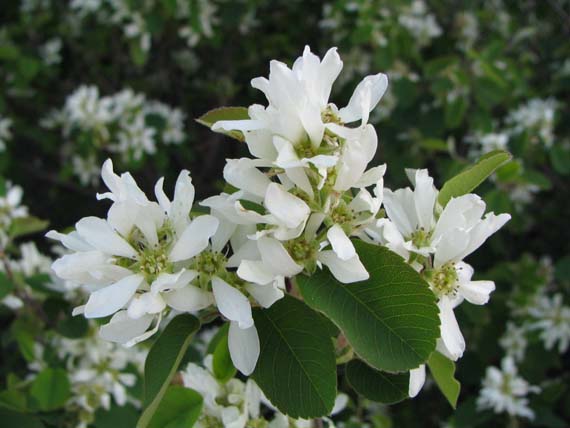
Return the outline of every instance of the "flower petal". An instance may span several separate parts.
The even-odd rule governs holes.
[[[470,282],[461,283],[459,289],[459,293],[468,301],[473,304],[479,305],[483,305],[487,303],[489,299],[491,292],[495,290],[495,283],[492,281],[468,281]]]
[[[378,74],[365,77],[358,85],[355,89],[353,94],[347,106],[339,110],[340,118],[346,123],[350,123],[358,120],[363,117],[363,113],[367,114],[374,109],[386,91],[388,84],[388,79],[386,75],[379,72]],[[363,104],[363,100],[367,100],[364,106]]]
[[[265,205],[269,212],[278,219],[278,221],[290,228],[295,228],[307,220],[310,213],[310,209],[306,203],[301,199],[283,189],[282,186],[276,183],[272,183],[267,186],[267,190],[265,196]]]
[[[106,220],[95,217],[85,217],[75,224],[77,231],[85,241],[92,245],[96,248],[108,254],[131,258],[135,258],[137,253],[127,241],[120,236],[114,231]]]
[[[238,323],[240,328],[246,329],[252,326],[254,322],[252,316],[251,306],[246,296],[237,289],[233,287],[226,282],[219,278],[215,277],[212,280],[212,289],[217,307],[222,314],[231,321],[234,321]]]
[[[228,183],[238,188],[260,197],[264,197],[267,187],[270,183],[269,178],[259,170],[255,166],[251,159],[245,158],[239,159],[228,159],[225,167],[223,171],[223,177]]]
[[[231,322],[228,334],[228,346],[233,364],[241,373],[247,376],[251,374],[254,370],[260,353],[260,343],[256,328],[253,324],[248,328],[244,329],[240,328],[236,322]]]
[[[327,238],[336,254],[341,260],[346,261],[356,256],[356,251],[352,243],[341,226],[335,223],[327,232]]]
[[[266,237],[262,237],[257,242],[259,251],[261,255],[263,263],[264,263],[268,266],[270,270],[284,277],[291,277],[297,274],[303,270],[303,267],[297,264],[289,254],[282,244],[276,239]]]
[[[275,283],[271,283],[263,285],[248,283],[250,284],[246,284],[246,289],[255,299],[262,307],[267,308],[271,307],[276,301],[284,297],[283,289],[276,286]],[[284,286],[284,281],[283,277],[280,277],[275,279],[277,281],[281,281]]]
[[[175,289],[169,292],[163,293],[163,298],[169,306],[179,311],[188,312],[195,312],[206,308],[214,303],[214,299],[211,293],[203,290],[195,286],[189,284],[181,288]]]
[[[202,215],[194,219],[185,229],[170,252],[169,257],[170,261],[175,262],[189,259],[197,255],[207,247],[210,239],[215,233],[219,224],[219,220],[215,217],[211,215]]]
[[[343,260],[338,257],[334,251],[321,251],[318,255],[318,260],[328,267],[335,278],[339,281],[346,284],[365,280],[369,278],[369,274],[357,255],[352,258],[347,260]]]
[[[410,370],[409,375],[409,390],[408,394],[411,399],[416,396],[422,388],[425,382],[426,374],[425,365],[421,364],[418,368]]]
[[[441,337],[437,343],[437,350],[452,360],[456,361],[461,358],[465,349],[465,341],[461,332],[454,314],[452,302],[447,297],[443,297],[439,299],[438,305],[440,312],[440,321]]]
[[[124,344],[141,335],[149,328],[154,318],[154,315],[146,315],[137,319],[133,319],[129,317],[126,310],[117,312],[111,319],[110,322],[104,325],[100,329],[100,336],[104,339],[113,342]]]
[[[156,314],[161,312],[166,308],[166,304],[160,295],[149,292],[135,295],[128,306],[127,312],[130,318],[134,319],[138,319],[147,314]]]
[[[98,318],[107,316],[113,314],[126,305],[133,296],[144,279],[142,275],[137,274],[128,276],[113,284],[91,293],[85,308],[84,314],[86,318]]]

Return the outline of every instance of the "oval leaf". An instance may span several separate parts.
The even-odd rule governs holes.
[[[180,386],[170,386],[167,390],[148,426],[150,428],[187,428],[192,427],[199,417],[202,408],[203,400],[202,396],[194,390]]]
[[[339,282],[326,270],[321,271],[310,277],[298,276],[298,284],[302,295],[308,305],[321,312],[338,325],[359,357],[378,370],[393,372],[407,371],[417,367],[428,359],[429,355],[434,351],[439,332],[439,317],[434,295],[419,274],[398,255],[383,247],[355,241],[354,244],[362,262],[370,274],[369,280],[346,285]]]
[[[67,401],[71,395],[70,384],[66,371],[62,369],[56,369],[48,368],[40,372],[33,382],[30,390],[31,396],[35,398],[41,411],[49,411],[57,409],[63,406]]]
[[[511,160],[512,155],[506,151],[496,150],[484,155],[472,166],[447,181],[439,192],[438,200],[441,205],[445,206],[451,198],[461,196],[470,192],[476,188],[499,167]]]
[[[260,340],[261,351],[253,377],[268,398],[281,412],[294,418],[313,418],[329,415],[333,408],[336,396],[336,369],[334,349],[329,330],[318,313],[316,313],[301,301],[287,296],[274,304],[268,309],[255,309],[253,314]]]
[[[174,318],[160,335],[150,350],[145,362],[144,379],[144,410],[137,424],[137,428],[143,428],[147,427],[154,413],[158,407],[187,349],[194,334],[199,329],[200,324],[197,318],[189,314],[181,314]]]
[[[356,392],[373,401],[388,404],[396,403],[408,398],[409,382],[409,373],[393,374],[378,371],[372,368],[360,360],[353,360],[348,363],[346,370],[347,380]]]
[[[433,352],[428,361],[428,366],[433,377],[440,390],[454,409],[456,408],[461,386],[459,382],[455,378],[455,363],[438,352]]]
[[[223,107],[211,110],[195,120],[201,124],[211,128],[214,123],[224,120],[245,120],[249,119],[248,110],[246,107]],[[246,139],[241,131],[220,131],[220,132],[242,142]]]

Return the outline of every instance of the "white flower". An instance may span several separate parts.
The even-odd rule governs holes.
[[[213,303],[213,297],[210,291],[192,283],[203,275],[202,269],[216,263],[219,254],[207,250],[210,238],[216,233],[219,221],[208,214],[191,219],[189,215],[194,200],[194,189],[188,171],[182,171],[177,180],[174,199],[170,201],[162,191],[162,178],[157,184],[155,191],[159,203],[149,201],[129,173],[117,176],[113,171],[112,164],[109,159],[103,166],[102,177],[110,192],[99,196],[113,201],[107,219],[92,217],[83,218],[76,225],[76,230],[65,236],[52,230],[48,236],[59,241],[73,252],[55,261],[52,268],[61,279],[80,282],[92,290],[89,299],[82,311],[88,319],[113,315],[111,321],[100,329],[102,336],[113,341],[134,343],[147,337],[156,331],[164,310],[168,307],[178,310],[193,312],[207,307]],[[147,332],[151,324],[157,319],[155,328]]]
[[[40,54],[43,60],[46,65],[53,65],[61,63],[61,56],[62,40],[59,38],[53,38],[46,42],[40,49]]]
[[[135,385],[137,378],[137,374],[127,371],[132,367],[141,375],[147,351],[143,348],[126,348],[119,345],[101,340],[92,334],[84,338],[76,339],[70,339],[59,336],[55,336],[51,343],[58,357],[65,362],[71,385],[72,397],[66,405],[70,412],[78,407],[89,414],[93,414],[98,408],[110,409],[111,397],[118,406],[123,406],[129,402],[137,402],[129,396],[127,389]]]
[[[403,10],[398,19],[399,23],[408,30],[420,45],[428,45],[432,38],[436,38],[442,34],[442,29],[438,24],[433,14],[428,13],[426,3],[422,0],[414,0],[411,5],[407,10]]]
[[[111,100],[105,97],[101,98],[97,87],[93,86],[80,86],[72,95],[68,97],[64,108],[71,121],[75,123],[83,130],[96,130],[100,132],[104,135],[107,135],[107,131],[106,126],[112,117],[111,112]]]
[[[532,136],[537,134],[547,148],[553,147],[554,139],[554,126],[555,114],[559,104],[554,98],[549,98],[544,100],[540,99],[531,99],[516,110],[511,112],[507,118],[507,122],[511,127],[511,132],[515,134],[519,134],[528,130],[532,142],[537,142],[537,138]]]
[[[465,300],[478,305],[486,304],[495,286],[492,281],[472,281],[473,268],[462,260],[480,247],[488,238],[505,224],[511,217],[507,214],[496,215],[490,212],[482,219],[486,206],[478,195],[470,194],[451,199],[442,210],[437,201],[438,193],[427,170],[408,170],[408,174],[415,187],[413,191],[409,188],[394,191],[384,190],[384,204],[388,219],[379,219],[376,225],[369,225],[366,231],[370,237],[401,255],[417,270],[421,272],[436,296],[440,315],[440,338],[437,344],[438,351],[454,361],[462,357],[465,347],[465,342],[454,314],[453,309]],[[410,395],[417,394],[425,378],[424,367],[411,372]]]
[[[531,385],[518,375],[514,360],[510,357],[505,357],[501,363],[501,369],[494,367],[488,367],[483,382],[483,387],[477,400],[477,405],[479,409],[491,409],[496,413],[501,413],[505,412],[512,416],[518,416],[530,419],[534,419],[534,412],[528,405],[528,399],[525,397],[530,393],[536,393],[541,392],[539,388]]]
[[[204,407],[195,427],[206,428],[215,424],[221,424],[225,427],[234,428],[244,428],[249,421],[260,419],[260,404],[261,392],[256,384],[251,379],[244,383],[236,378],[230,380],[225,384],[218,381],[213,375],[212,356],[208,355],[204,361],[205,369],[193,363],[188,364],[185,370],[180,373],[185,387],[191,388],[201,394],[204,400]]]
[[[528,308],[528,314],[534,319],[528,326],[528,330],[535,330],[540,331],[540,337],[543,342],[546,349],[549,350],[553,349],[558,341],[558,351],[561,355],[567,350],[570,344],[570,307],[563,304],[563,298],[562,294],[557,294],[551,297],[545,296],[540,296],[534,306]]]
[[[370,112],[378,103],[387,88],[387,78],[383,73],[366,77],[356,88],[347,106],[340,109],[328,101],[332,86],[342,68],[342,62],[334,47],[321,60],[306,47],[302,57],[298,58],[291,69],[279,61],[271,61],[269,79],[260,77],[252,80],[252,86],[262,91],[269,102],[269,106],[252,105],[249,109],[250,120],[232,121],[221,121],[214,124],[213,130],[240,130],[244,133],[250,153],[270,165],[283,169],[290,180],[312,196],[313,189],[308,180],[317,181],[306,169],[312,166],[318,170],[321,178],[326,178],[326,169],[336,166],[344,146],[363,144],[365,149],[353,148],[352,154],[344,154],[345,160],[355,162],[354,156],[358,150],[368,163],[375,152],[376,136],[373,127],[365,127]],[[341,125],[362,120],[363,130],[352,130]],[[367,148],[372,138],[372,149]]]
[[[527,340],[526,336],[527,330],[525,327],[519,327],[511,322],[507,322],[507,329],[499,341],[500,345],[505,351],[507,356],[512,357],[517,362],[523,361],[527,346]]]

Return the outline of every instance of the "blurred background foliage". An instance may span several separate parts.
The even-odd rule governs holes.
[[[333,95],[341,106],[354,86],[365,75],[382,71],[390,76],[389,90],[371,119],[381,139],[377,163],[388,162],[387,188],[405,184],[404,167],[429,168],[439,185],[482,154],[497,148],[509,149],[515,157],[479,189],[490,210],[512,213],[514,219],[471,261],[483,277],[496,280],[497,290],[486,307],[461,306],[459,313],[469,350],[458,365],[458,377],[463,385],[459,408],[454,414],[435,388],[426,388],[419,398],[387,408],[359,406],[358,411],[375,427],[444,426],[524,426],[565,427],[570,423],[569,362],[568,345],[549,348],[537,329],[525,329],[526,351],[519,361],[519,374],[543,391],[530,397],[536,416],[533,421],[478,410],[475,404],[487,366],[499,366],[502,358],[512,350],[504,339],[508,321],[519,327],[535,323],[540,300],[558,294],[567,306],[570,283],[570,208],[568,187],[570,174],[570,2],[562,0],[478,1],[340,0],[328,2],[304,0],[273,1],[261,0],[4,0],[0,6],[0,174],[5,194],[8,181],[24,188],[23,202],[34,215],[50,221],[50,228],[64,229],[83,216],[105,214],[93,195],[101,189],[97,171],[105,158],[112,157],[119,171],[131,170],[145,191],[162,175],[172,184],[180,169],[190,168],[200,199],[220,191],[224,158],[245,155],[246,148],[197,124],[194,119],[217,106],[243,106],[263,102],[261,94],[250,87],[250,78],[267,74],[269,59],[291,62],[307,44],[319,54],[336,45],[346,65]],[[553,298],[544,303],[544,317],[552,317],[553,328],[570,329],[570,321],[557,312]],[[3,378],[15,366],[15,356],[1,356]],[[3,314],[2,325],[13,325],[14,315]],[[47,251],[47,244],[36,234],[38,246]]]

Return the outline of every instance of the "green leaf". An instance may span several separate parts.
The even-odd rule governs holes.
[[[148,427],[152,417],[159,405],[187,349],[194,334],[200,327],[199,319],[189,314],[181,314],[174,318],[160,335],[150,350],[145,362],[144,379],[144,410],[137,424],[137,428],[144,428]]]
[[[454,409],[456,408],[461,385],[455,378],[455,363],[436,351],[432,353],[428,361],[428,366],[433,377],[440,390]]]
[[[15,287],[13,283],[4,272],[0,272],[0,299],[2,299],[13,291]]]
[[[218,344],[222,339],[225,336],[227,336],[229,328],[230,323],[224,323],[218,330],[210,341],[207,348],[206,353],[206,355],[213,354]]]
[[[555,171],[563,175],[570,175],[570,151],[568,148],[561,145],[554,145],[549,151],[551,163]]]
[[[452,101],[448,102],[445,106],[445,121],[446,125],[449,129],[453,129],[458,127],[462,122],[466,112],[469,105],[468,99],[464,96],[459,96]]]
[[[505,151],[496,150],[481,157],[475,164],[452,178],[446,182],[439,193],[438,200],[441,205],[445,206],[451,198],[461,196],[470,192],[476,188],[499,167],[512,159],[511,154]]]
[[[347,380],[356,392],[370,400],[387,404],[391,404],[396,403],[408,398],[409,384],[409,373],[393,374],[378,371],[372,368],[360,360],[351,360],[346,367],[346,372]]]
[[[34,350],[35,342],[35,334],[40,326],[36,326],[36,329],[30,322],[26,322],[21,317],[11,324],[11,332],[17,343],[23,357],[29,362],[33,362],[36,358]]]
[[[16,389],[7,389],[0,392],[0,407],[4,407],[11,410],[18,411],[26,411],[27,407],[27,398],[24,392],[20,390]]]
[[[213,353],[213,371],[215,376],[220,382],[225,383],[235,376],[236,370],[231,360],[228,344],[228,334],[226,328],[226,334],[221,337]]]
[[[223,107],[211,110],[195,120],[201,124],[211,128],[214,123],[223,120],[249,120],[248,109],[244,107]],[[242,142],[245,141],[245,137],[241,131],[217,131],[238,140]]]
[[[15,412],[7,409],[0,408],[0,421],[2,421],[2,427],[11,428],[44,428],[44,425],[38,417],[31,415],[20,413]]]
[[[13,219],[10,225],[9,232],[9,236],[13,239],[23,236],[39,232],[44,230],[48,227],[49,223],[48,221],[42,220],[36,217],[31,216],[18,218]]]
[[[51,411],[63,407],[71,395],[70,384],[66,371],[62,369],[47,368],[40,372],[33,382],[30,390],[31,396],[36,399],[40,409],[43,411]]]
[[[253,314],[260,341],[261,350],[253,378],[269,399],[281,412],[294,418],[314,418],[330,414],[336,398],[336,368],[334,348],[329,334],[330,332],[320,316],[302,302],[292,297],[286,296],[267,309],[255,308]]]
[[[313,308],[322,312],[340,327],[346,338],[360,358],[378,370],[393,372],[407,371],[417,367],[426,361],[435,348],[436,340],[439,336],[439,317],[435,297],[419,274],[398,255],[383,247],[355,241],[354,244],[362,262],[370,274],[369,280],[348,284],[339,283],[326,269],[310,277],[298,276],[298,285],[306,303]]]
[[[128,404],[123,406],[114,405],[109,411],[100,408],[96,411],[95,416],[94,428],[107,428],[130,427],[135,426],[138,418],[139,412],[134,406]]]
[[[159,405],[148,426],[150,428],[187,428],[192,427],[200,415],[203,403],[203,399],[201,395],[195,391],[181,386],[170,386]]]

